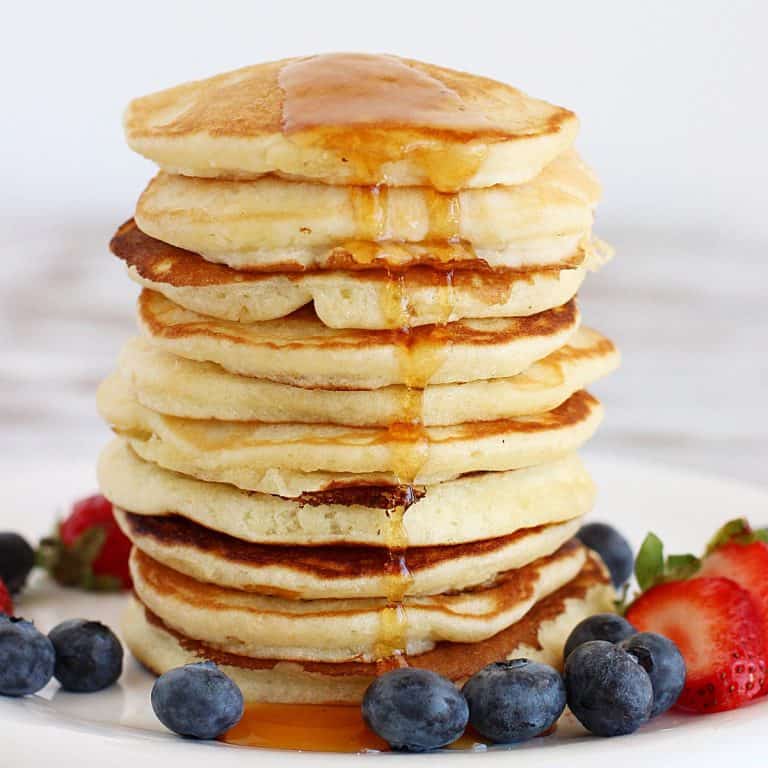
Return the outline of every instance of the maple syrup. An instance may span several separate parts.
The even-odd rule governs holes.
[[[404,384],[400,391],[398,406],[398,419],[388,427],[383,439],[387,442],[390,452],[390,465],[398,483],[405,485],[409,503],[395,506],[388,514],[388,523],[383,533],[384,544],[387,549],[389,566],[387,577],[387,604],[381,612],[379,634],[374,650],[375,660],[380,661],[395,659],[407,651],[407,612],[402,602],[414,580],[407,565],[408,538],[404,523],[405,512],[414,499],[413,485],[428,456],[429,440],[422,421],[424,389],[444,360],[445,350],[427,337],[426,343],[416,344],[407,312],[403,308],[402,282],[405,276],[390,276],[383,298],[385,317],[398,317],[400,329],[396,336],[397,342],[396,351],[401,380]]]
[[[394,167],[404,160],[418,167],[434,189],[421,189],[426,201],[428,226],[415,249],[390,240],[388,190],[384,185],[353,188],[350,193],[356,224],[356,237],[337,247],[338,263],[329,263],[329,267],[378,266],[380,261],[386,268],[386,280],[380,299],[387,324],[398,329],[396,353],[403,383],[397,418],[388,428],[383,440],[389,445],[390,463],[397,482],[407,488],[408,498],[390,509],[382,538],[387,551],[387,601],[380,613],[380,625],[373,658],[382,670],[407,654],[407,612],[402,602],[413,581],[407,562],[408,539],[404,521],[408,507],[414,500],[413,485],[428,456],[429,443],[422,422],[424,389],[445,360],[444,340],[427,337],[421,344],[412,331],[407,272],[392,269],[400,258],[403,267],[411,266],[420,247],[428,264],[476,258],[472,248],[461,240],[461,198],[457,191],[476,174],[487,154],[487,141],[472,141],[473,137],[493,135],[495,128],[484,114],[426,71],[394,57],[353,54],[327,54],[290,62],[279,71],[278,83],[283,92],[282,130],[297,143],[329,150],[350,166],[352,176],[387,184]],[[358,707],[251,709],[240,725],[226,736],[227,741],[273,746],[304,747],[322,751],[355,751],[382,748],[369,740],[373,737],[363,724]],[[448,323],[454,308],[453,272],[451,266],[431,276],[440,304],[439,323]],[[319,745],[312,731],[323,731]]]
[[[221,737],[224,742],[237,745],[277,749],[356,753],[368,751],[389,751],[388,744],[371,731],[364,722],[359,705],[277,704],[250,704],[247,708],[240,722]]]
[[[387,524],[382,534],[387,552],[387,568],[385,580],[387,593],[387,603],[380,613],[378,637],[374,649],[374,658],[379,662],[386,662],[394,659],[396,666],[398,657],[405,653],[407,646],[407,615],[403,600],[413,582],[413,577],[408,567],[406,558],[408,543],[407,534],[404,523],[404,517],[408,507],[412,504],[414,499],[411,486],[406,485],[408,496],[403,504],[398,504],[387,513]]]
[[[454,191],[464,186],[476,174],[488,154],[488,142],[505,139],[503,132],[469,101],[421,68],[393,56],[343,53],[319,55],[286,63],[278,73],[278,84],[284,94],[282,109],[282,129],[294,142],[327,150],[339,156],[342,163],[349,165],[352,178],[375,179],[377,183],[390,184],[393,167],[404,160],[419,168],[430,185],[442,191]]]
[[[320,752],[355,753],[378,751],[390,751],[389,745],[369,729],[363,720],[360,705],[276,704],[250,704],[247,708],[240,722],[221,737],[222,741],[233,745],[278,749]],[[452,749],[473,749],[484,748],[488,743],[469,727],[464,735],[447,748]]]

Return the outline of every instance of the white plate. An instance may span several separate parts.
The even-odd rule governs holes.
[[[508,749],[494,748],[483,753],[453,752],[436,755],[328,755],[260,750],[181,740],[165,732],[152,713],[148,698],[153,678],[130,659],[119,685],[106,692],[90,695],[61,694],[53,683],[39,695],[20,700],[0,698],[0,766],[97,765],[101,768],[189,766],[279,765],[289,768],[359,765],[372,760],[403,760],[416,767],[447,762],[456,768],[503,762],[525,767],[566,765],[570,768],[645,765],[654,760],[659,766],[720,765],[726,755],[733,766],[765,766],[767,758],[759,746],[768,744],[768,699],[734,712],[698,717],[668,714],[631,736],[614,739],[591,738],[568,716],[553,736]],[[647,530],[655,530],[674,551],[699,550],[716,527],[729,518],[745,515],[755,523],[768,524],[768,493],[731,481],[655,466],[621,462],[603,457],[588,458],[601,491],[594,517],[613,522],[637,545]],[[5,462],[0,474],[0,529],[17,529],[34,538],[48,531],[56,515],[63,514],[70,501],[89,492],[94,485],[93,468],[77,464],[39,468]],[[44,578],[37,578],[21,599],[18,612],[32,619],[46,632],[58,621],[77,616],[100,619],[115,628],[124,598],[86,594],[57,588]]]

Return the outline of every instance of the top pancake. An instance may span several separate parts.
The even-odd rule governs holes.
[[[316,55],[259,64],[155,93],[130,102],[123,119],[128,145],[169,171],[191,176],[230,178],[253,178],[266,174],[348,185],[428,185],[442,191],[522,183],[536,176],[546,164],[572,144],[579,125],[572,112],[529,97],[513,87],[492,80],[396,56],[345,53]]]

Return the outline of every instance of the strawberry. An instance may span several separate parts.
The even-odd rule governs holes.
[[[127,589],[132,586],[128,563],[131,544],[116,523],[111,503],[100,494],[77,501],[68,517],[58,525],[55,535],[41,542],[39,556],[42,563],[58,582],[66,586],[76,586],[93,590],[108,590]]]
[[[749,593],[755,606],[763,628],[763,635],[768,646],[768,544],[762,531],[752,531],[746,520],[736,520],[729,523],[721,529],[710,544],[701,566],[699,574],[704,577],[718,577],[729,578]],[[763,695],[768,694],[768,684],[763,687]]]
[[[10,594],[4,582],[0,578],[0,614],[4,614],[7,616],[13,616],[14,608]]]
[[[676,707],[689,712],[704,713],[733,709],[742,705],[759,694],[765,682],[766,670],[765,646],[760,616],[748,592],[727,578],[697,578],[684,581],[670,581],[657,584],[640,596],[627,610],[627,618],[638,630],[655,632],[671,639],[679,648],[686,662],[687,672],[685,686]]]
[[[719,577],[728,578],[735,582],[749,593],[755,605],[763,627],[764,636],[768,641],[768,544],[760,539],[750,539],[751,532],[745,532],[744,537],[738,536],[714,547],[704,557],[699,575],[703,577]]]

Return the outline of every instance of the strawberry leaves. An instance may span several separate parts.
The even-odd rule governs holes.
[[[635,576],[642,591],[646,591],[657,584],[688,579],[697,572],[701,564],[699,558],[691,554],[670,555],[665,558],[663,542],[655,533],[648,533],[638,553],[635,563]]]
[[[642,593],[659,584],[690,579],[698,573],[702,565],[702,559],[690,553],[665,555],[663,541],[653,532],[648,533],[639,550],[635,562],[635,577]],[[747,545],[756,541],[768,542],[768,528],[752,529],[747,520],[743,518],[737,518],[726,523],[716,532],[707,545],[704,557],[731,542]],[[619,605],[626,603],[624,598]]]
[[[659,581],[664,569],[663,544],[660,538],[655,533],[648,533],[639,550],[635,562],[635,575],[641,590],[645,591]]]
[[[110,575],[93,573],[93,564],[103,550],[108,534],[103,528],[96,526],[86,530],[70,545],[65,544],[60,537],[60,527],[59,525],[53,535],[41,540],[36,556],[37,564],[46,569],[59,584],[94,591],[117,591],[123,588],[120,579]]]
[[[768,543],[768,529],[761,529],[753,530],[746,519],[742,518],[738,518],[728,522],[720,529],[716,533],[707,545],[706,554],[710,554],[714,551],[728,543],[735,542],[741,544],[747,545],[757,541]]]

